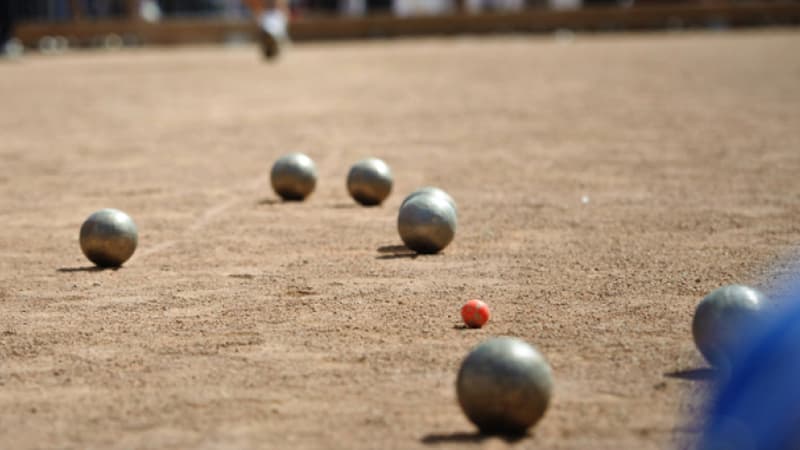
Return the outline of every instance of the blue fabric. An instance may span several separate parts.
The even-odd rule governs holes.
[[[794,286],[786,297],[776,303],[783,305],[764,324],[751,330],[742,330],[744,338],[740,352],[733,362],[728,374],[720,374],[721,379],[710,404],[708,420],[699,444],[701,450],[781,450],[800,449],[800,284]]]

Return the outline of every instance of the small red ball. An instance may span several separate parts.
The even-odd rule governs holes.
[[[488,305],[479,300],[474,299],[467,302],[461,309],[461,316],[467,326],[474,328],[480,328],[490,319],[491,315]]]

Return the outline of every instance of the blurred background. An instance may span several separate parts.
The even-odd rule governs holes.
[[[609,31],[643,29],[681,29],[697,27],[723,28],[742,26],[796,25],[800,23],[800,0],[290,0],[290,32],[292,40],[346,39],[422,35],[566,31]],[[105,47],[114,48],[125,46],[249,42],[256,38],[257,27],[250,11],[241,0],[0,0],[0,11],[4,23],[13,20],[11,35],[18,46],[45,52],[57,52],[67,48]]]

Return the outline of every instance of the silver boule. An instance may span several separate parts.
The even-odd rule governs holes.
[[[138,244],[138,229],[129,215],[117,209],[107,208],[92,213],[84,222],[81,227],[79,240],[82,251],[87,258],[99,267],[119,267],[132,256]]]
[[[271,171],[271,183],[274,190],[282,199],[290,201],[299,201],[303,200],[314,191],[317,179],[317,171],[313,160],[306,155],[301,153],[290,153],[279,158],[274,164]]]
[[[462,362],[456,382],[457,397],[462,410],[468,418],[472,422],[485,434],[523,434],[543,417],[548,407],[552,393],[553,385],[551,370],[549,365],[541,354],[531,345],[519,339],[507,337],[500,337],[487,340],[475,347]]]
[[[419,253],[431,254],[439,252],[447,246],[454,238],[457,224],[457,215],[452,205],[439,195],[422,194],[408,200],[400,209],[398,216],[398,231],[402,240],[407,247]]]
[[[709,363],[717,367],[728,367],[737,350],[737,345],[743,334],[756,324],[765,305],[765,296],[758,290],[742,285],[729,285],[714,290],[701,300],[695,311],[692,324],[692,331],[694,340],[697,347]]]
[[[369,158],[360,161],[353,165],[350,170],[347,177],[347,188],[350,195],[359,203],[365,206],[373,206],[381,204],[389,195],[392,189],[393,179],[391,170],[385,162],[376,158]]]
[[[424,194],[428,194],[440,196],[447,200],[451,205],[457,214],[457,207],[456,203],[452,197],[445,191],[437,187],[430,186],[426,186],[418,189],[414,191],[405,198],[401,204],[401,207],[408,201],[416,196]]]

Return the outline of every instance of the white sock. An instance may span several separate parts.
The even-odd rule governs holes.
[[[288,22],[286,17],[282,11],[277,9],[273,9],[265,12],[261,15],[260,22],[262,28],[268,33],[278,39],[284,39],[288,38],[287,26]]]

